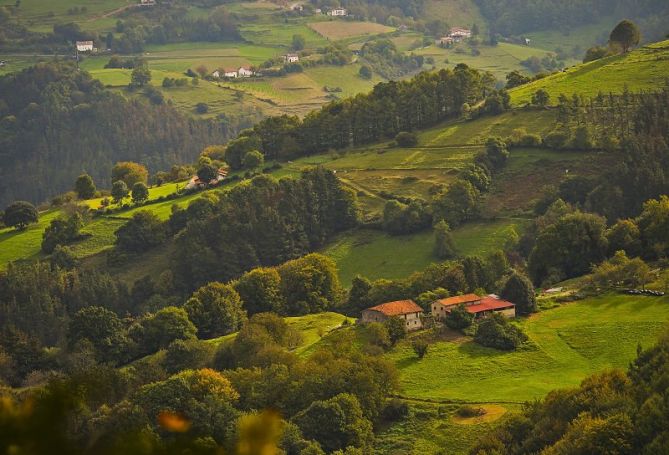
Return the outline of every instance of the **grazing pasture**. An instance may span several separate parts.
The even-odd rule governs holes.
[[[331,20],[331,21],[312,22],[307,25],[326,40],[335,41],[358,37],[375,35],[392,32],[395,28],[372,22]]]
[[[666,85],[669,72],[669,41],[665,41],[643,47],[626,54],[608,57],[581,65],[516,88],[510,91],[512,102],[516,105],[521,105],[530,102],[533,94],[540,89],[546,90],[551,97],[551,104],[557,104],[557,99],[561,93],[567,96],[578,95],[589,97],[597,96],[600,92],[604,94],[613,93],[621,93],[626,89],[633,91],[656,90]]]
[[[428,353],[422,360],[418,360],[409,343],[404,343],[388,355],[400,369],[403,394],[409,397],[476,402],[518,403],[541,398],[552,389],[577,386],[584,377],[607,368],[625,368],[635,356],[638,343],[648,348],[665,329],[669,316],[669,297],[630,296],[619,294],[606,294],[545,310],[521,321],[520,325],[530,339],[527,346],[513,352],[505,352],[483,347],[466,337],[455,341],[442,341],[431,345]]]

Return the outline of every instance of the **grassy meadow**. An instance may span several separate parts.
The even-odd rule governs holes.
[[[453,68],[457,65],[463,63],[477,69],[490,72],[499,80],[504,81],[507,73],[516,70],[528,73],[527,69],[521,65],[521,61],[533,56],[544,57],[549,51],[537,48],[507,43],[500,43],[496,46],[481,45],[477,47],[480,54],[475,55],[467,44],[459,44],[452,48],[443,48],[436,45],[432,45],[415,50],[414,53],[426,57],[433,57],[435,68]],[[576,61],[568,61],[570,65]]]
[[[400,369],[403,392],[407,397],[478,402],[522,402],[539,398],[553,389],[576,386],[586,376],[607,368],[625,368],[635,356],[638,343],[648,348],[666,328],[669,317],[669,297],[630,296],[619,294],[607,294],[545,310],[519,323],[530,339],[529,346],[514,352],[504,352],[480,346],[467,338],[434,343],[423,360],[418,360],[407,342],[388,355]]]
[[[381,231],[360,229],[342,234],[331,242],[322,252],[333,259],[338,264],[340,280],[345,287],[349,287],[353,278],[358,274],[373,280],[382,278],[387,279],[398,279],[405,278],[439,260],[434,254],[434,237],[432,231],[428,230],[417,234],[405,236],[392,236]],[[458,253],[463,256],[472,255],[484,256],[502,248],[509,238],[521,234],[525,224],[524,220],[507,219],[490,222],[469,223],[453,231],[453,237]]]
[[[626,89],[633,91],[655,90],[659,87],[665,85],[669,74],[669,41],[665,41],[646,46],[625,54],[608,57],[581,65],[516,88],[510,91],[512,102],[517,105],[525,104],[530,102],[533,94],[540,89],[544,89],[550,94],[552,103],[556,105],[558,96],[562,94],[567,96],[578,95],[593,97],[600,93],[621,93]]]
[[[319,35],[329,41],[335,41],[364,36],[368,36],[377,35],[394,31],[395,29],[391,27],[376,23],[369,22],[332,20],[330,21],[322,21],[309,23],[308,26]]]

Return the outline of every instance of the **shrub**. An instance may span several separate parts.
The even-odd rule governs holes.
[[[395,138],[396,143],[403,147],[410,147],[418,145],[418,138],[415,133],[407,132],[399,132]]]
[[[409,408],[408,404],[404,401],[396,398],[392,398],[394,399],[389,400],[383,410],[383,416],[384,420],[389,421],[397,421],[402,419],[409,415]]]
[[[469,418],[481,416],[485,414],[485,410],[482,408],[469,405],[464,405],[456,410],[456,414],[460,417],[465,418]]]
[[[468,312],[465,305],[461,304],[452,309],[446,316],[444,320],[445,324],[450,328],[454,330],[463,330],[471,326],[474,319],[474,315]]]
[[[517,144],[518,146],[525,147],[533,147],[540,146],[542,142],[541,136],[534,134],[524,134],[520,139]]]
[[[560,149],[565,148],[569,140],[569,136],[566,132],[558,131],[554,131],[549,133],[544,137],[543,142],[547,147],[556,149]]]
[[[427,353],[429,348],[429,344],[423,339],[417,339],[412,342],[412,347],[419,359],[422,359]]]
[[[527,336],[517,327],[509,323],[504,316],[498,314],[494,314],[479,323],[477,329],[474,339],[480,345],[502,350],[514,350],[527,340]]]

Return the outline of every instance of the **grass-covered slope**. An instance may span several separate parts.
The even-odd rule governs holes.
[[[604,94],[613,93],[622,93],[626,88],[632,92],[656,90],[665,85],[669,75],[669,41],[663,41],[640,48],[626,54],[613,56],[576,66],[532,83],[511,90],[512,102],[517,105],[530,102],[533,94],[540,89],[546,90],[551,96],[551,102],[555,104],[560,93],[570,97],[575,94],[590,97],[597,96],[600,92]]]
[[[480,402],[520,402],[540,398],[553,389],[575,386],[586,376],[603,369],[615,367],[624,368],[634,358],[638,343],[648,348],[665,329],[669,316],[669,298],[607,294],[598,297],[586,299],[541,312],[520,323],[530,340],[529,346],[516,352],[504,352],[479,346],[468,338],[457,342],[439,342],[431,346],[424,359],[418,360],[409,344],[402,345],[389,355],[400,370],[403,392],[407,397]]]

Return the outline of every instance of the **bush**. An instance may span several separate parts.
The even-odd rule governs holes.
[[[456,414],[460,417],[465,418],[469,418],[481,416],[487,412],[482,408],[469,405],[464,405],[456,410]]]
[[[452,309],[446,316],[444,320],[445,324],[450,328],[454,330],[463,330],[471,326],[474,319],[474,315],[468,312],[465,305],[461,304]]]
[[[423,358],[427,353],[429,348],[429,344],[425,340],[421,339],[417,339],[412,342],[412,347],[419,359],[423,359]]]
[[[565,148],[570,139],[569,135],[565,132],[559,131],[553,131],[545,136],[543,140],[544,145],[550,148],[559,149]]]
[[[408,404],[404,401],[396,398],[389,400],[383,410],[383,416],[384,420],[389,421],[397,421],[402,419],[409,415],[409,408]]]
[[[399,146],[406,147],[410,147],[418,145],[418,138],[415,133],[407,132],[399,132],[395,138],[395,140]]]
[[[209,111],[209,107],[207,103],[201,102],[199,103],[197,103],[195,107],[196,112],[200,114],[205,114]]]
[[[498,314],[494,314],[479,323],[477,329],[474,339],[480,345],[501,350],[514,350],[524,342],[527,341],[527,336],[517,327],[509,323],[504,316]]]
[[[517,144],[518,146],[525,147],[536,147],[541,145],[542,141],[541,136],[534,134],[524,134],[520,139]]]

